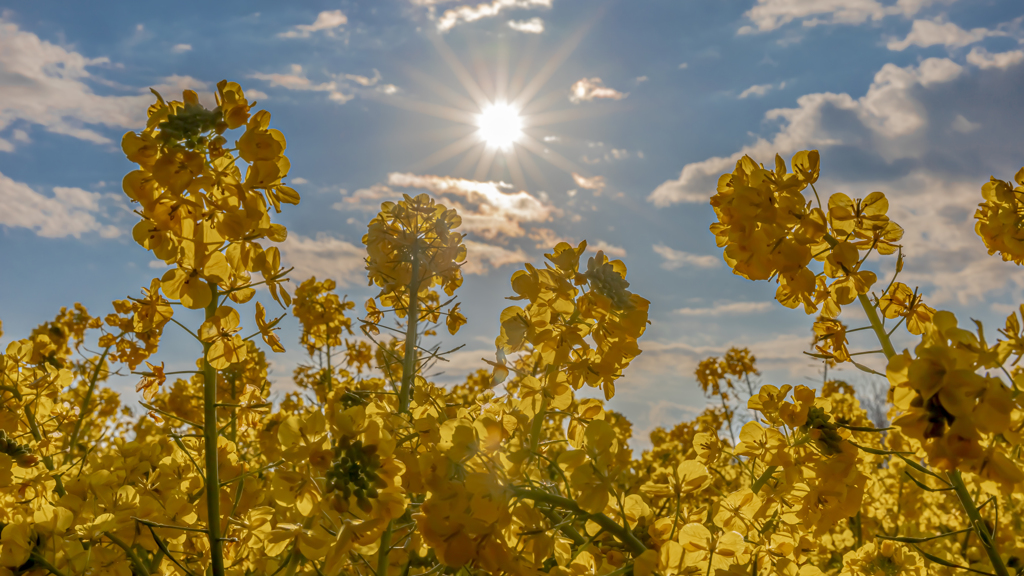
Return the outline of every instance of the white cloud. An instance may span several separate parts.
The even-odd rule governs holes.
[[[103,224],[96,217],[101,214],[101,194],[86,191],[80,188],[64,187],[53,187],[53,197],[38,193],[26,184],[15,181],[0,172],[0,204],[3,208],[0,212],[0,225],[15,228],[26,228],[32,230],[39,236],[50,238],[60,238],[71,236],[78,238],[87,233],[95,232],[106,238],[117,237],[120,232],[117,227]]]
[[[909,19],[925,7],[938,2],[950,3],[955,0],[899,0],[893,5],[884,5],[877,0],[757,0],[757,4],[743,15],[752,23],[739,28],[738,33],[743,34],[772,31],[791,22],[798,21],[805,27],[811,27],[823,24],[861,24],[868,21],[879,21],[890,15],[901,15]]]
[[[327,93],[329,99],[340,104],[344,104],[354,98],[354,94],[344,94],[337,82],[312,83],[305,74],[301,65],[297,64],[290,64],[290,73],[285,74],[275,73],[253,73],[248,77],[268,82],[271,87],[278,87],[290,90],[301,91],[314,91]]]
[[[312,276],[316,276],[320,280],[327,278],[334,279],[341,288],[365,284],[365,248],[322,233],[317,234],[315,238],[305,237],[294,233],[289,235],[281,246],[282,262],[285,267],[295,267],[289,276],[297,284]]]
[[[702,308],[681,308],[674,311],[676,314],[688,316],[716,317],[726,315],[730,315],[749,314],[763,312],[769,310],[772,306],[772,302],[766,301],[758,302],[741,302],[715,303],[712,307]]]
[[[528,256],[519,248],[512,250],[499,246],[466,239],[464,243],[467,249],[467,257],[462,269],[465,274],[485,275],[492,269],[496,269],[508,264],[522,263],[529,260]]]
[[[594,190],[598,192],[602,191],[606,186],[605,178],[602,176],[585,177],[574,172],[572,176],[577,186],[585,189]]]
[[[366,76],[351,74],[345,74],[344,77],[348,80],[352,81],[364,87],[371,87],[377,84],[382,78],[380,73],[377,69],[373,69],[374,74],[372,78]]]
[[[290,178],[292,184],[301,185],[306,184],[309,182],[307,179],[300,177]]]
[[[141,127],[145,122],[145,110],[154,100],[146,89],[145,94],[122,96],[103,96],[95,94],[87,81],[97,80],[88,69],[109,64],[109,59],[104,57],[92,58],[40,39],[36,34],[18,29],[17,25],[0,18],[0,95],[0,132],[18,120],[38,125],[47,131],[101,144],[110,144],[111,140],[96,127],[124,129]],[[0,137],[0,151],[12,151],[14,145]]]
[[[178,54],[190,51],[192,50],[192,45],[185,43],[180,43],[182,44],[177,44],[172,47],[171,50],[174,53],[178,53]]]
[[[951,128],[955,131],[964,134],[970,133],[975,131],[981,127],[981,123],[975,123],[968,120],[962,115],[958,114],[951,124]]]
[[[684,62],[678,65],[678,69],[682,70],[688,68],[688,63],[686,62]]]
[[[711,255],[698,255],[676,250],[661,244],[651,246],[655,253],[662,257],[663,261],[660,266],[666,270],[673,270],[685,267],[707,268],[711,268],[719,266],[721,262],[721,258]]]
[[[990,53],[982,47],[974,47],[967,55],[967,62],[982,69],[998,68],[1003,69],[1018,65],[1024,60],[1024,50],[1017,50],[998,53]]]
[[[599,240],[591,244],[588,242],[587,251],[593,251],[591,252],[603,251],[607,256],[615,258],[623,258],[627,257],[627,251],[622,247],[612,245],[603,240]]]
[[[498,16],[502,11],[510,9],[547,8],[552,7],[552,0],[493,0],[489,3],[481,3],[475,6],[468,5],[446,10],[437,21],[437,27],[440,32],[447,32],[459,24],[474,22],[486,18]]]
[[[770,140],[761,138],[729,157],[715,157],[686,165],[677,179],[664,182],[647,198],[655,205],[664,206],[680,202],[706,202],[714,192],[717,179],[720,174],[731,169],[744,154],[769,159],[777,153],[785,155],[807,148],[822,148],[840,144],[851,138],[857,138],[855,143],[881,153],[892,159],[920,156],[928,144],[922,133],[928,122],[924,108],[915,95],[916,90],[950,82],[961,74],[962,67],[949,59],[929,58],[916,67],[901,68],[893,64],[884,65],[863,97],[855,99],[847,94],[823,93],[806,94],[797,100],[798,108],[777,109],[767,112],[765,118],[782,122],[782,129]],[[852,114],[859,126],[853,128],[841,127],[833,128],[822,122],[824,115],[836,113]]]
[[[901,51],[913,45],[923,47],[942,45],[948,48],[956,48],[966,46],[980,41],[987,37],[994,36],[1004,36],[1005,32],[983,28],[975,28],[969,31],[963,29],[951,22],[945,22],[940,19],[933,20],[915,20],[912,25],[911,30],[903,40],[892,40],[887,43],[888,50]]]
[[[762,84],[760,85],[753,85],[741,92],[738,97],[740,99],[745,99],[751,96],[760,97],[766,94],[774,88],[774,84]]]
[[[278,37],[287,38],[309,38],[315,32],[324,32],[329,35],[332,35],[335,29],[347,23],[347,18],[341,10],[321,11],[311,25],[298,25],[287,31],[278,34]]]
[[[605,99],[620,100],[628,96],[628,93],[623,93],[612,88],[603,86],[603,81],[599,78],[584,78],[577,81],[571,86],[569,100],[574,103],[579,103],[585,101],[591,101],[595,99]]]
[[[508,26],[513,30],[524,33],[533,34],[539,34],[543,33],[545,28],[543,18],[535,17],[528,20],[519,20],[521,21],[511,20],[508,22]]]

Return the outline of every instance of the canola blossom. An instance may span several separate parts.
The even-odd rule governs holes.
[[[459,213],[425,194],[383,204],[365,234],[367,282],[380,292],[360,306],[336,293],[337,279],[295,279],[293,296],[285,285],[289,271],[277,247],[288,231],[272,219],[301,198],[289,185],[285,138],[266,111],[253,111],[240,85],[223,81],[213,110],[203,107],[193,91],[170,103],[157,94],[144,131],[125,134],[122,150],[139,167],[124,177],[124,192],[135,205],[134,241],[172,267],[99,318],[77,303],[7,346],[0,363],[0,575],[268,575],[761,576],[1017,574],[1024,572],[1024,408],[1021,403],[1024,305],[994,338],[927,304],[927,295],[901,282],[903,229],[888,216],[888,199],[879,191],[858,200],[837,192],[824,199],[815,188],[821,169],[818,151],[803,151],[768,168],[746,156],[708,193],[718,221],[710,226],[727,264],[744,279],[776,282],[779,303],[810,315],[811,354],[830,367],[843,363],[868,372],[847,334],[869,329],[886,361],[888,426],[874,422],[855,387],[827,378],[820,387],[761,384],[755,356],[737,347],[698,364],[694,383],[709,397],[709,407],[689,421],[650,433],[650,450],[631,450],[632,424],[609,407],[649,325],[649,301],[630,290],[625,262],[563,242],[512,275],[491,366],[446,389],[424,376],[445,354],[426,340],[442,331],[454,336],[468,321],[457,302],[466,252]],[[991,254],[1022,264],[1024,168],[1012,184],[994,179],[982,187],[976,229]],[[270,358],[286,349],[262,301],[250,320],[235,307],[259,296],[274,300],[297,320],[306,361],[292,373],[297,390],[271,403]],[[169,367],[157,354],[168,329],[192,337],[196,363]],[[113,373],[136,373],[143,410],[131,410],[106,384]],[[848,305],[860,306],[869,324],[851,329],[841,315]],[[917,345],[896,351],[889,334],[906,329]],[[202,310],[202,320],[189,325],[181,309]]]

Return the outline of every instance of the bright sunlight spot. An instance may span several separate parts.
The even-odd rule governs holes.
[[[517,110],[508,104],[503,102],[493,104],[483,110],[477,118],[477,124],[480,138],[488,145],[504,149],[510,148],[515,141],[522,135],[522,121]]]

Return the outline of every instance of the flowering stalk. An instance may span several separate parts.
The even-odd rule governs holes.
[[[208,356],[212,343],[203,341],[204,419],[203,425],[206,477],[207,517],[207,529],[212,561],[211,567],[213,576],[224,576],[224,564],[220,520],[219,474],[218,451],[217,402],[217,370],[209,363]],[[205,309],[205,317],[208,322],[215,316],[218,306],[218,285],[214,282],[208,282],[212,295],[210,302]]]
[[[1009,576],[1009,573],[983,520],[973,499],[967,489],[959,470],[954,469],[946,474],[948,480],[956,494],[970,522],[971,526],[977,535],[991,562],[996,576]],[[896,356],[895,350],[876,312],[875,307],[866,296],[862,294],[858,298],[871,324],[872,329],[878,340],[887,359]]]

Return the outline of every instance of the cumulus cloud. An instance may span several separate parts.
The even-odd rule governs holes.
[[[319,279],[332,278],[341,287],[357,286],[365,283],[365,248],[326,234],[320,233],[313,237],[305,237],[294,233],[289,235],[281,247],[283,265],[295,268],[289,276],[297,284],[314,275]]]
[[[717,267],[721,262],[720,257],[709,255],[698,255],[676,250],[662,244],[652,246],[653,251],[659,255],[663,260],[660,265],[661,268],[667,270],[674,270],[686,267],[707,268]]]
[[[177,44],[172,47],[171,51],[174,53],[182,53],[187,52],[192,50],[192,45],[185,43],[180,43],[182,44]]]
[[[510,20],[507,25],[513,30],[524,33],[533,34],[539,34],[543,33],[545,28],[543,18],[535,17],[528,20]]]
[[[21,30],[17,25],[0,18],[0,100],[0,133],[17,121],[42,126],[46,131],[100,144],[107,144],[112,141],[99,127],[125,129],[142,127],[145,122],[145,111],[154,99],[146,88],[144,94],[100,96],[94,93],[88,82],[104,80],[94,77],[90,69],[110,65],[107,57],[92,58],[43,40],[33,33]],[[195,87],[195,79],[174,76],[164,80],[160,89],[188,83]],[[14,144],[0,137],[0,151],[13,151]]]
[[[462,6],[446,10],[437,20],[437,28],[441,33],[446,32],[458,25],[477,21],[483,19],[498,16],[501,12],[512,9],[550,8],[553,0],[493,0],[488,3],[481,3],[474,6],[470,5]]]
[[[917,90],[950,82],[960,76],[963,67],[948,59],[930,58],[915,66],[902,68],[892,64],[883,65],[863,98],[855,99],[848,94],[822,93],[807,94],[797,100],[798,107],[772,110],[766,113],[765,120],[781,121],[782,129],[770,140],[761,138],[729,157],[716,157],[685,165],[678,179],[666,181],[647,198],[660,207],[681,202],[706,202],[715,189],[715,183],[720,174],[731,169],[744,154],[768,160],[776,153],[791,154],[801,149],[813,147],[823,148],[848,143],[879,151],[891,159],[919,156],[928,144],[922,133],[928,122],[926,111],[915,95]],[[837,117],[840,123],[825,122],[826,117]]]
[[[334,30],[346,24],[348,20],[345,14],[341,10],[321,11],[312,24],[295,26],[289,30],[278,34],[278,37],[287,38],[310,38],[314,32],[324,32],[325,34],[332,35]]]
[[[744,14],[751,24],[743,26],[738,30],[738,34],[748,34],[756,32],[768,32],[795,21],[801,22],[804,27],[811,27],[823,24],[860,24],[870,21],[879,21],[888,16],[899,15],[910,18],[929,5],[939,2],[951,2],[955,0],[898,0],[895,4],[885,5],[877,0],[757,0],[756,4]]]
[[[104,212],[101,206],[103,195],[72,187],[54,187],[52,196],[41,194],[24,183],[18,182],[0,173],[0,217],[0,225],[13,228],[26,228],[35,232],[39,237],[60,238],[71,236],[78,238],[87,233],[96,233],[105,238],[117,237],[121,231],[118,227],[103,224],[98,217],[102,218]]]
[[[896,51],[902,51],[911,46],[926,47],[937,45],[942,45],[948,48],[956,48],[966,46],[980,41],[987,37],[994,36],[1004,36],[1005,32],[983,28],[975,28],[968,31],[951,22],[945,22],[939,18],[934,20],[915,20],[912,25],[911,30],[903,40],[892,40],[887,43],[887,48]]]
[[[524,263],[530,259],[520,248],[510,249],[495,245],[466,239],[464,243],[467,249],[467,257],[462,269],[465,274],[485,275],[492,269],[496,269],[508,264]]]
[[[443,176],[392,173],[387,176],[390,187],[422,189],[442,198],[447,198],[447,204],[457,209],[463,219],[463,230],[486,239],[494,239],[498,237],[522,237],[525,233],[521,225],[525,223],[544,222],[559,214],[559,210],[552,205],[535,197],[526,191],[510,192],[512,185],[502,182],[476,181]]]
[[[888,63],[879,70],[863,97],[831,93],[806,94],[797,100],[797,107],[770,111],[765,117],[778,123],[776,131],[727,157],[711,158],[685,166],[679,179],[668,181],[652,193],[648,200],[662,206],[678,202],[707,202],[721,173],[731,171],[741,155],[747,154],[768,165],[777,151],[786,159],[799,149],[822,149],[823,168],[818,190],[826,194],[839,191],[861,199],[876,189],[886,193],[890,202],[889,215],[906,230],[902,242],[907,259],[900,281],[921,286],[927,300],[937,305],[950,301],[964,304],[995,299],[1001,294],[1019,294],[1024,287],[1024,277],[1008,273],[1007,264],[988,254],[974,231],[973,215],[980,198],[979,189],[991,173],[1008,180],[1021,164],[1013,152],[1024,145],[1024,131],[1017,119],[1024,117],[1024,103],[1001,96],[1024,89],[1024,77],[1003,73],[998,66],[965,68],[948,59],[932,58],[905,69]]]
[[[758,313],[769,310],[772,306],[772,302],[766,301],[760,301],[758,302],[725,302],[715,303],[713,306],[704,308],[693,308],[687,307],[678,309],[674,311],[677,314],[684,316],[716,317],[726,315],[734,315]]]
[[[1017,50],[998,53],[990,53],[982,47],[974,47],[967,55],[967,62],[982,69],[988,69],[992,68],[1003,69],[1015,66],[1024,61],[1024,50]]]
[[[584,78],[577,81],[571,86],[569,100],[574,103],[579,103],[585,101],[591,101],[595,99],[602,99],[621,100],[628,96],[628,93],[624,93],[609,87],[604,87],[601,78],[594,78]]]

